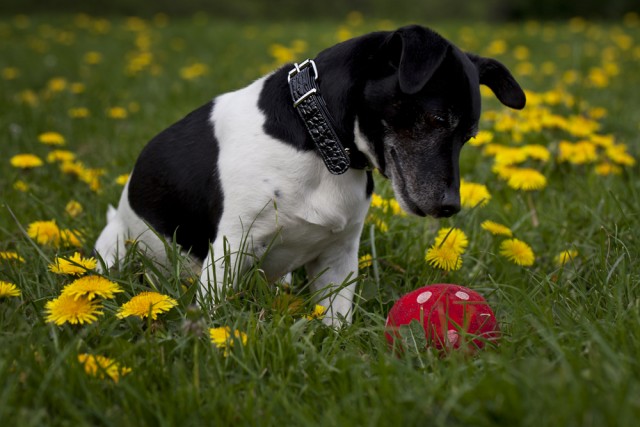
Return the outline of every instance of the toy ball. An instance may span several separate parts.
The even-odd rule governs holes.
[[[433,284],[417,289],[402,296],[393,306],[389,312],[386,322],[386,339],[392,347],[397,339],[402,349],[402,339],[401,326],[410,324],[414,320],[422,323],[428,346],[441,350],[457,349],[462,346],[471,352],[484,347],[486,343],[491,342],[495,343],[499,337],[499,328],[494,313],[484,298],[476,292],[463,286],[451,284]]]

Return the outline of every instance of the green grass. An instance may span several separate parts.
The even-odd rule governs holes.
[[[146,21],[146,27],[133,31],[123,18],[110,18],[108,32],[100,33],[93,19],[87,26],[73,16],[30,16],[28,23],[9,17],[0,18],[0,72],[11,66],[20,71],[16,79],[0,78],[1,173],[0,250],[18,251],[25,263],[0,261],[0,280],[17,284],[23,295],[0,300],[0,419],[3,425],[203,425],[531,425],[570,426],[635,425],[640,414],[640,274],[637,266],[640,189],[638,166],[626,167],[619,176],[596,176],[592,166],[576,166],[552,161],[534,164],[548,177],[548,187],[531,195],[510,189],[491,172],[491,160],[474,147],[464,148],[461,162],[464,179],[487,184],[493,197],[486,207],[466,210],[444,222],[371,211],[390,226],[387,232],[368,224],[362,237],[361,256],[376,251],[375,266],[362,270],[353,325],[338,331],[281,310],[283,289],[267,284],[255,270],[244,276],[242,289],[215,312],[194,310],[180,274],[180,256],[174,257],[172,274],[155,274],[152,262],[133,252],[120,270],[108,274],[126,291],[107,304],[98,322],[83,326],[46,324],[43,306],[70,280],[48,272],[48,264],[58,255],[71,255],[75,249],[40,247],[23,233],[32,221],[55,219],[59,225],[84,232],[83,254],[88,255],[105,221],[106,205],[117,203],[121,188],[113,180],[130,170],[139,151],[152,136],[215,95],[243,86],[276,65],[269,49],[276,42],[291,47],[294,40],[305,40],[308,46],[295,57],[299,61],[336,42],[336,31],[341,25],[354,35],[390,25],[377,22],[237,25],[196,16],[192,19]],[[496,38],[507,41],[508,50],[497,57],[514,70],[519,65],[512,48],[525,45],[538,71],[547,60],[556,66],[554,73],[535,72],[517,77],[526,89],[542,93],[562,85],[577,103],[550,107],[555,114],[567,116],[600,106],[607,110],[599,133],[611,133],[637,157],[640,116],[640,28],[630,20],[625,24],[536,23],[489,26],[446,24],[432,26],[468,50],[483,52]],[[500,346],[468,357],[455,353],[445,358],[429,350],[410,349],[398,358],[389,351],[384,336],[385,314],[399,296],[422,285],[440,282],[459,283],[484,294],[496,313],[503,332]],[[45,159],[50,149],[36,140],[45,131],[58,131],[85,166],[105,169],[100,193],[50,164],[27,172],[11,167],[8,160],[17,153],[34,153]],[[441,225],[464,229],[470,240],[460,271],[442,272],[426,264],[423,257]],[[119,306],[135,294],[152,288],[178,299],[179,305],[153,322],[114,316]],[[532,247],[537,257],[533,267],[514,266],[498,254],[499,240],[479,228],[485,218],[503,222]],[[79,353],[103,354],[133,369],[118,382],[86,375],[76,358]],[[247,346],[235,345],[227,358],[200,332],[224,324],[248,333]],[[608,48],[620,72],[603,89],[590,86],[586,78],[592,68],[601,66]],[[525,132],[525,142],[545,144],[555,155],[560,139],[577,140],[564,132],[547,130]],[[125,73],[132,53],[148,44],[152,62],[137,74]],[[180,69],[194,63],[206,64],[208,73],[191,81],[180,78]],[[304,275],[296,273],[293,291],[310,310]],[[574,247],[579,257],[562,268],[554,264],[555,255]],[[46,87],[52,77],[66,78],[67,89],[51,94]],[[72,219],[64,210],[71,199],[81,202],[85,212]],[[129,109],[125,120],[109,119],[105,112],[116,105]],[[102,62],[90,66],[82,59],[87,51],[101,52]],[[67,110],[86,106],[91,116],[72,120]],[[376,191],[385,197],[393,195],[387,183],[378,178]],[[576,70],[577,82],[562,83],[565,70]],[[613,39],[621,33],[632,39],[627,50]],[[20,101],[26,89],[38,96],[33,105]],[[504,111],[494,100],[485,97],[485,110]],[[30,185],[26,193],[13,188],[17,179]],[[510,143],[510,134],[495,132],[496,141]],[[78,81],[85,90],[74,95],[68,86]],[[483,118],[480,129],[491,129],[494,123]]]

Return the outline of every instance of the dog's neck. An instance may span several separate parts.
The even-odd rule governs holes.
[[[365,69],[369,58],[373,55],[383,36],[375,34],[367,36],[371,39],[370,48],[363,47],[362,42],[357,50],[347,42],[321,52],[316,59],[316,63],[320,77],[317,82],[318,89],[325,101],[336,132],[343,146],[349,153],[352,169],[368,169],[373,162],[359,150],[355,142],[355,130],[358,107],[360,103],[365,82],[363,78],[367,73]],[[289,89],[287,75],[294,65],[285,66],[271,75],[266,80],[259,104],[262,110],[267,116],[265,127],[266,132],[302,150],[316,150],[315,145],[302,120],[294,108]]]

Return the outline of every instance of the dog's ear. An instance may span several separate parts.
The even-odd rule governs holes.
[[[419,92],[433,75],[444,59],[450,46],[448,42],[436,33],[426,28],[415,25],[401,28],[391,34],[387,40],[387,51],[392,65],[397,69],[400,88],[403,93],[412,94]]]
[[[467,55],[477,68],[479,77],[479,82],[489,87],[493,92],[501,103],[513,109],[523,109],[526,103],[526,98],[525,94],[520,86],[505,66],[497,60],[467,53]]]

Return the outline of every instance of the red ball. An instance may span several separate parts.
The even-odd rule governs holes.
[[[494,314],[485,299],[475,291],[462,286],[450,284],[434,284],[417,289],[402,296],[394,305],[389,312],[386,322],[386,338],[391,346],[395,340],[401,341],[400,327],[409,324],[414,320],[422,323],[427,341],[427,346],[433,346],[438,349],[458,349],[464,343],[468,344],[464,347],[471,351],[482,348],[488,342],[495,342],[499,336],[499,328]]]

